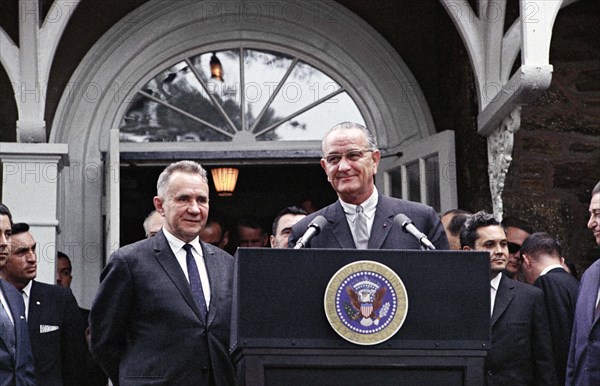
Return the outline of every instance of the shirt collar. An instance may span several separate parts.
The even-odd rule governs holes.
[[[491,287],[495,290],[497,291],[498,289],[502,274],[500,271],[494,278],[490,280]]]
[[[550,270],[558,268],[560,268],[564,270],[564,268],[562,265],[558,264],[553,264],[548,266],[541,272],[539,276],[541,276],[547,274]]]
[[[378,191],[375,185],[372,193],[367,200],[360,204],[363,208],[363,213],[370,219],[375,215],[376,208],[378,201]],[[340,203],[342,206],[346,215],[353,219],[356,214],[356,209],[357,205],[352,204],[344,202],[340,198]]]
[[[20,291],[25,294],[27,297],[28,298],[30,297],[30,293],[32,285],[32,280],[30,280],[26,286]]]
[[[169,232],[163,227],[162,229],[169,244],[172,250],[176,253],[183,248],[186,243],[176,237]],[[202,251],[199,240],[199,235],[196,238],[188,243],[186,244],[190,244],[199,255],[202,256]]]

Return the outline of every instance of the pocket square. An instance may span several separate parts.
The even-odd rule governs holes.
[[[59,328],[59,326],[49,325],[40,325],[40,333],[46,333],[58,330]]]

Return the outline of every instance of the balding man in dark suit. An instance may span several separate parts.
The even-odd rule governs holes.
[[[450,249],[443,226],[437,213],[430,207],[422,204],[385,196],[379,193],[373,183],[381,155],[374,137],[365,126],[350,122],[343,122],[331,128],[322,140],[323,157],[321,165],[339,198],[336,202],[308,216],[294,225],[289,240],[289,246],[293,247],[317,215],[324,216],[328,223],[321,233],[304,246],[313,248],[374,249],[421,249],[421,244],[412,236],[404,232],[399,224],[394,224],[394,217],[402,213],[412,220],[417,229],[424,233],[437,249]]]
[[[233,257],[225,252],[199,240],[199,232],[206,223],[208,212],[209,189],[205,170],[195,162],[181,161],[167,167],[159,177],[154,203],[157,210],[166,219],[163,228],[154,237],[120,248],[111,257],[101,276],[101,284],[90,313],[91,350],[94,357],[107,373],[114,385],[235,385],[234,370],[228,354],[230,327],[233,274]]]

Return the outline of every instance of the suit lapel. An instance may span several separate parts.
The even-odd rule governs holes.
[[[153,237],[155,258],[165,271],[182,295],[184,299],[188,304],[201,322],[204,324],[205,322],[201,316],[200,311],[191,291],[189,283],[185,276],[162,231],[161,231]]]
[[[515,295],[514,290],[515,286],[511,279],[502,276],[500,281],[496,295],[493,312],[490,323],[492,327],[507,308],[512,301]]]
[[[31,337],[36,331],[37,328],[39,333],[40,308],[38,305],[38,302],[40,305],[44,303],[43,294],[36,282],[32,280],[32,285],[30,290],[29,303],[29,308],[27,318],[27,322],[28,330]]]
[[[5,286],[10,285],[6,282],[0,279],[0,286],[5,298],[13,318],[13,322],[15,330],[15,335],[17,346],[22,342],[23,336],[20,334],[27,333],[26,330],[21,328],[23,321],[22,323],[21,319],[25,319],[24,311],[22,315],[19,307],[17,306],[18,302],[23,300],[21,294],[19,293],[13,296],[5,289]],[[20,354],[16,356],[15,361],[19,361]]]
[[[386,204],[386,198],[379,194],[378,201],[369,241],[368,248],[371,249],[380,249],[388,235],[393,224],[393,218],[395,214],[392,210],[390,206]]]
[[[210,292],[211,293],[210,302],[208,309],[207,321],[207,325],[210,325],[214,319],[217,307],[216,303],[219,298],[219,278],[222,278],[226,276],[222,269],[222,265],[218,263],[217,258],[213,250],[209,250],[204,243],[200,240],[204,260],[206,267],[209,280]]]
[[[3,293],[5,299],[8,305],[9,310],[12,315],[14,321],[15,329],[15,333],[18,328],[17,327],[17,323],[16,318],[18,318],[17,312],[16,311],[12,305],[12,301],[9,299],[7,291],[5,291],[4,287],[5,283],[4,282],[0,280],[0,289]],[[0,335],[0,340],[4,345],[7,349],[9,346],[8,342],[5,341],[1,333]]]
[[[600,265],[590,272],[590,278],[589,283],[593,283],[590,293],[594,295],[590,296],[586,296],[586,299],[589,299],[589,303],[585,306],[586,318],[587,320],[591,320],[591,327],[595,326],[600,320],[600,318],[594,318],[597,296],[600,284]]]
[[[325,216],[330,224],[329,227],[341,249],[352,249],[356,248],[345,213],[338,199],[333,205],[328,208]]]

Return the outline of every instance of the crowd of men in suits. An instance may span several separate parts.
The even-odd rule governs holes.
[[[349,121],[331,128],[323,137],[321,166],[339,199],[334,203],[311,214],[288,207],[278,215],[273,225],[272,247],[293,247],[301,239],[304,248],[365,249],[421,249],[422,243],[393,221],[400,212],[408,217],[437,250],[454,249],[488,251],[490,258],[490,325],[492,346],[486,358],[484,377],[488,385],[600,385],[600,305],[600,259],[583,274],[581,285],[564,268],[560,243],[548,234],[531,232],[525,237],[507,235],[507,229],[487,212],[459,213],[459,218],[445,227],[436,212],[428,206],[379,194],[374,182],[381,155],[374,137],[364,126]],[[144,223],[148,238],[119,249],[112,254],[100,277],[100,287],[89,314],[89,352],[114,385],[232,385],[236,383],[234,366],[229,355],[234,258],[222,249],[224,232],[209,243],[198,237],[207,224],[209,209],[209,187],[206,171],[194,161],[179,161],[168,166],[159,176],[154,204],[156,211]],[[87,385],[85,360],[88,347],[84,338],[86,324],[70,289],[36,282],[36,243],[26,224],[14,224],[9,209],[0,204],[0,378],[0,386],[51,385]],[[600,181],[593,190],[588,225],[600,246]],[[302,238],[307,229],[321,215],[328,224],[314,238]],[[56,281],[62,285],[70,281],[69,268],[61,263]]]

